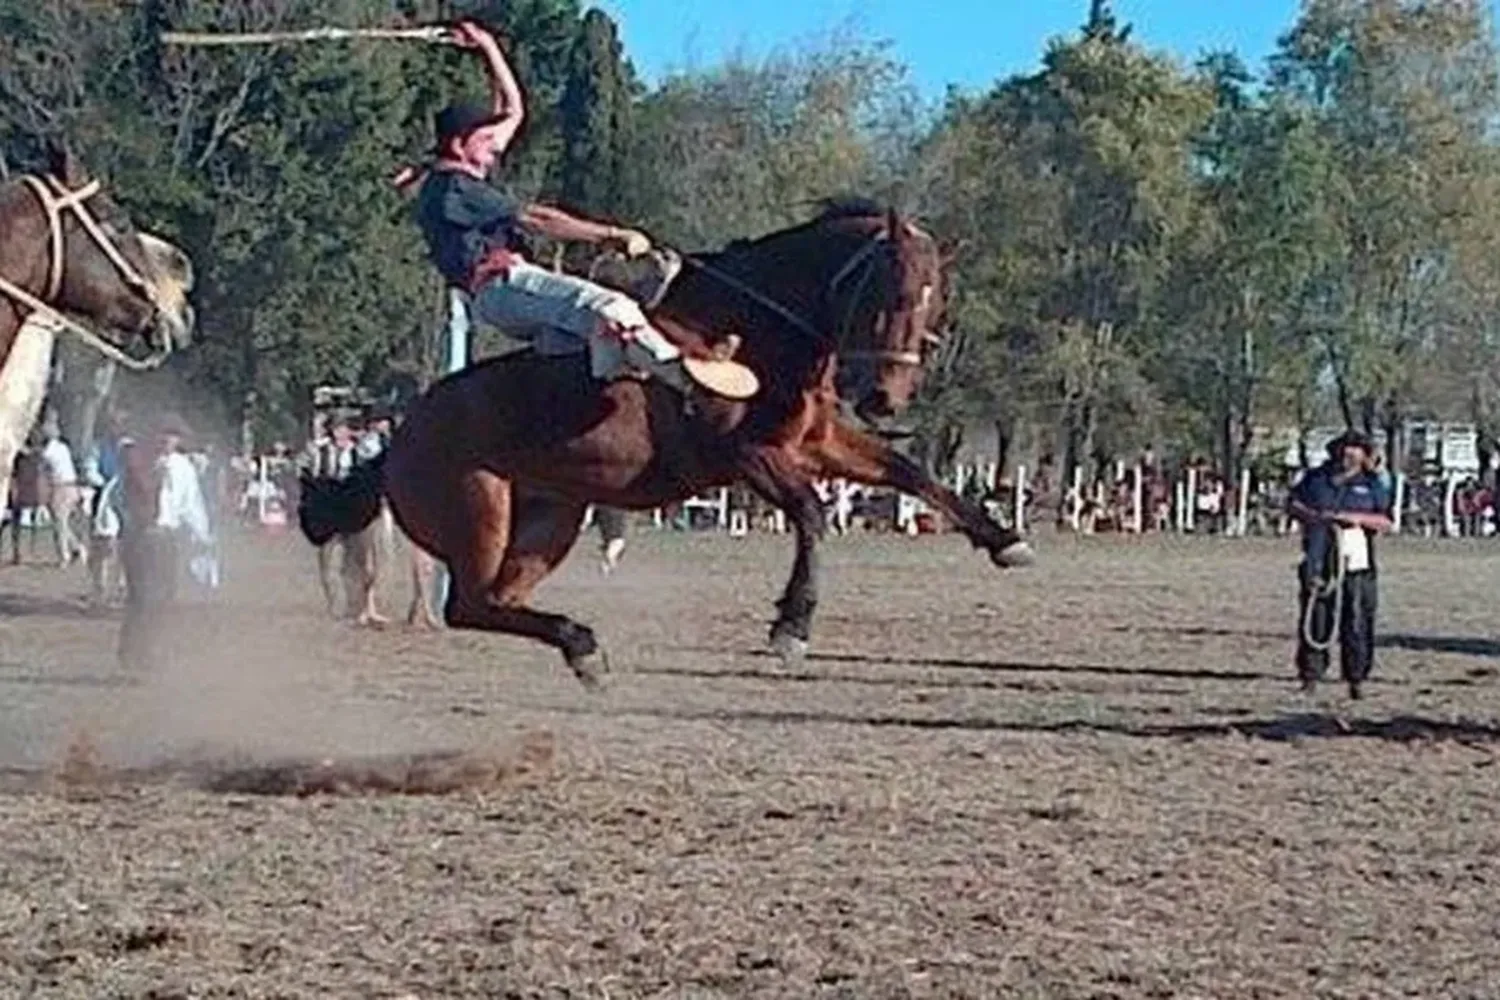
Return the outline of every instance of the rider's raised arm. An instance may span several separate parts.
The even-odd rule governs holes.
[[[454,43],[461,47],[474,49],[483,57],[490,82],[493,104],[497,120],[493,127],[496,153],[503,153],[511,143],[525,118],[525,102],[520,86],[496,38],[489,31],[473,21],[462,21],[455,28],[452,36]]]

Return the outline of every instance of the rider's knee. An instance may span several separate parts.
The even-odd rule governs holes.
[[[597,311],[601,320],[606,327],[622,330],[638,329],[649,324],[641,305],[626,294],[611,289],[607,290],[608,294],[601,297],[600,305]]]

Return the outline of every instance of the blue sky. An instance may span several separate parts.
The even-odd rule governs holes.
[[[649,82],[675,70],[712,65],[728,54],[742,52],[754,56],[849,31],[864,39],[889,41],[925,96],[939,98],[951,82],[967,89],[983,89],[1001,77],[1035,68],[1048,38],[1077,29],[1086,17],[1089,0],[592,0],[619,21],[629,55]],[[1296,17],[1298,0],[1115,0],[1115,10],[1120,20],[1134,25],[1135,36],[1152,49],[1170,50],[1188,62],[1209,48],[1234,48],[1256,69]]]

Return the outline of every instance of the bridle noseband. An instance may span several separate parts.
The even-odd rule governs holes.
[[[835,327],[840,331],[839,344],[852,326],[854,317],[867,287],[875,272],[875,252],[889,245],[892,236],[888,223],[885,228],[865,243],[829,282],[824,291],[825,309],[831,308],[831,300],[838,287],[857,273],[861,276],[848,303],[843,320]],[[904,351],[877,349],[850,349],[839,351],[840,360],[870,360],[906,365],[920,368],[926,363],[921,351]],[[924,343],[938,343],[942,339],[931,332],[923,332]],[[885,324],[889,324],[891,311],[883,308],[878,319]]]
[[[86,202],[101,191],[101,183],[96,180],[71,191],[53,176],[22,175],[17,179],[30,190],[39,202],[47,219],[49,232],[49,260],[44,294],[41,299],[0,275],[0,293],[71,331],[111,360],[133,370],[148,370],[159,366],[170,352],[170,344],[146,359],[133,358],[111,342],[59,311],[56,303],[65,279],[66,255],[63,219],[65,213],[71,211],[84,230],[115,267],[123,281],[161,313],[167,312],[159,292],[124,255],[87,208]]]

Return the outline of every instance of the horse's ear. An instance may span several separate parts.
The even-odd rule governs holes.
[[[50,175],[69,188],[81,187],[88,181],[85,172],[66,141],[61,139],[49,139],[46,146],[47,168]]]
[[[887,208],[887,231],[893,241],[902,242],[909,236],[894,206]]]

